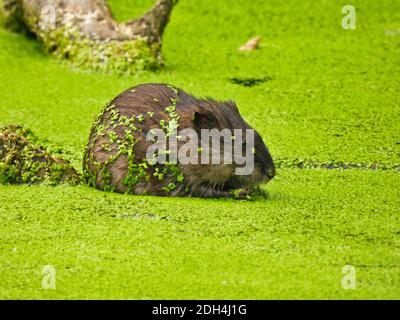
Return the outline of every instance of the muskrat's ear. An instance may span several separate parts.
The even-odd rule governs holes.
[[[238,108],[235,102],[231,100],[228,100],[227,102],[226,100],[224,104],[230,108],[236,111],[238,111]]]
[[[194,110],[192,119],[194,124],[197,129],[209,129],[218,128],[218,121],[214,114],[210,111],[206,109],[201,107],[198,107]]]

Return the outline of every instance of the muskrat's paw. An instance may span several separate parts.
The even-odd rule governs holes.
[[[230,191],[230,195],[235,199],[242,200],[251,200],[253,199],[253,195],[251,190],[245,189],[235,189]]]
[[[255,200],[267,197],[267,193],[262,189],[258,186],[254,186],[247,188],[233,189],[229,191],[231,197],[235,199],[242,200]]]

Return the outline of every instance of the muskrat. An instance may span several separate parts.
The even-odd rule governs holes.
[[[86,181],[91,185],[101,190],[133,194],[209,197],[245,197],[251,194],[259,184],[271,180],[275,174],[275,167],[270,153],[259,134],[249,126],[241,116],[234,101],[218,101],[211,99],[197,99],[182,90],[166,84],[142,84],[127,90],[120,94],[106,106],[92,127],[83,161],[83,170]],[[148,159],[148,152],[152,142],[148,138],[149,134],[157,129],[167,133],[174,127],[179,130],[186,129],[200,135],[207,129],[228,130],[231,134],[231,140],[238,143],[241,148],[248,150],[247,142],[239,136],[244,136],[244,131],[253,133],[252,154],[254,163],[252,173],[245,175],[236,175],[237,170],[242,166],[235,160],[218,163],[201,163],[191,162],[183,164],[179,160],[154,163]],[[202,153],[216,152],[214,147],[201,144],[194,139],[186,144],[190,159]],[[225,152],[234,150],[225,139],[220,145],[228,148],[216,151],[223,157]],[[178,134],[176,149],[181,147],[184,142]],[[169,142],[165,154],[171,156],[172,142]],[[160,157],[161,151],[154,155]],[[208,151],[203,150],[204,145]]]

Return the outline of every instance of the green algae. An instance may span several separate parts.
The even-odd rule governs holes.
[[[11,125],[0,129],[0,183],[5,184],[33,184],[44,183],[50,185],[56,185],[61,183],[78,184],[80,179],[78,174],[72,166],[66,161],[50,153],[52,152],[40,144],[39,139],[35,136],[31,130],[15,125]]]

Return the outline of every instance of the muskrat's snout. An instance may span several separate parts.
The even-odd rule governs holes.
[[[270,160],[269,162],[268,160],[268,165],[264,170],[265,173],[268,179],[269,180],[273,179],[276,174],[276,171],[274,163],[271,156],[269,156]]]
[[[276,172],[275,167],[271,169],[267,172],[267,176],[269,179],[270,181],[276,174]]]
[[[261,162],[261,171],[264,176],[265,176],[267,181],[272,180],[276,174],[276,171],[274,163],[272,157],[268,151],[267,152],[267,153],[263,155],[263,158]]]
[[[268,149],[260,136],[257,133],[255,143],[256,150],[255,157],[255,162],[260,166],[261,172],[264,176],[267,181],[271,180],[276,175],[276,171],[273,159]]]

